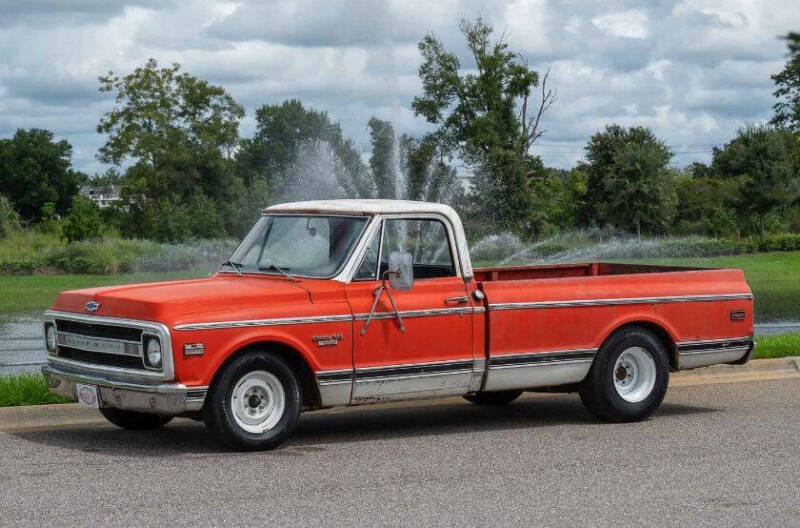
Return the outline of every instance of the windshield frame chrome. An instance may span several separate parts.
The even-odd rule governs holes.
[[[324,276],[309,275],[290,273],[295,279],[340,280],[339,278],[348,267],[352,260],[353,256],[362,245],[364,241],[364,237],[373,223],[374,218],[373,215],[335,213],[337,214],[299,212],[295,213],[287,211],[283,212],[271,213],[265,212],[260,215],[259,218],[253,226],[264,217],[300,217],[309,218],[313,217],[330,218],[357,218],[365,220],[360,232],[336,270],[332,274]],[[273,276],[280,277],[285,279],[284,275],[278,272],[272,272],[265,270],[249,270],[241,268],[243,275]],[[228,258],[237,253],[244,243],[247,237],[246,234]],[[235,270],[225,269],[220,269],[214,274],[227,273],[225,274],[237,273]],[[228,266],[224,264],[220,266]]]

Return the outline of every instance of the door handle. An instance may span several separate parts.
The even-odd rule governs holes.
[[[464,296],[454,296],[456,297],[451,297],[447,298],[444,300],[445,304],[467,304],[469,301],[468,297]]]

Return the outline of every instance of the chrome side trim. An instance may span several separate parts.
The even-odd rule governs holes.
[[[174,362],[170,330],[165,324],[157,322],[93,315],[86,315],[69,312],[46,310],[44,314],[44,322],[55,324],[56,319],[72,320],[82,322],[115,326],[126,326],[140,329],[144,332],[153,334],[158,337],[162,347],[163,369],[159,370],[141,369],[132,369],[103,365],[91,364],[63,358],[48,353],[48,362],[52,365],[60,365],[99,374],[108,374],[134,380],[170,380],[174,378]]]
[[[400,311],[400,313],[403,319],[420,317],[443,316],[458,314],[462,314],[473,313],[473,307],[461,307],[459,308],[446,308]],[[392,319],[396,318],[396,312],[378,312],[372,315],[372,320],[381,319]],[[369,313],[359,313],[353,317],[358,321],[365,320],[369,317]]]
[[[472,375],[472,368],[441,372],[417,373],[402,375],[371,376],[363,379],[357,378],[353,385],[351,405],[392,401],[466,394],[469,390],[469,386]]]
[[[341,315],[283,318],[249,320],[191,323],[176,325],[174,329],[180,331],[187,331],[229,328],[290,325],[328,323],[333,322],[352,321],[352,315],[348,314]]]
[[[474,392],[479,391],[483,383],[484,376],[486,371],[486,360],[482,358],[480,359],[475,359],[473,363],[472,377],[471,377],[468,389],[470,392]]]
[[[683,370],[719,364],[739,362],[749,354],[755,344],[750,336],[739,338],[732,338],[685,342],[678,343],[676,347],[678,355],[678,369]]]
[[[349,314],[287,318],[229,321],[223,321],[177,324],[174,329],[180,331],[189,331],[228,328],[288,325],[307,324],[315,324],[358,320],[356,321],[366,320],[369,315],[368,313],[359,313],[354,316]],[[464,314],[484,311],[483,307],[461,307],[457,308],[447,308],[401,311],[399,312],[403,318],[442,316],[457,314]],[[380,312],[373,315],[373,319],[392,319],[396,318],[395,312]]]
[[[719,294],[717,295],[695,295],[679,296],[645,297],[609,299],[592,299],[510,303],[497,303],[489,305],[489,310],[494,311],[504,310],[539,309],[590,306],[611,306],[618,305],[693,302],[703,302],[722,301],[742,299],[750,300],[754,297],[750,294]]]
[[[323,407],[405,399],[412,399],[439,395],[466,394],[477,376],[478,388],[482,380],[485,360],[457,359],[433,362],[407,363],[350,369],[317,371],[316,376]]]
[[[686,348],[690,347],[694,345],[711,345],[721,343],[729,343],[743,341],[747,341],[752,342],[752,336],[743,336],[741,337],[733,337],[727,338],[706,340],[690,341],[684,341],[677,343],[677,348]]]
[[[568,362],[575,361],[592,360],[598,351],[597,347],[587,349],[577,349],[528,353],[524,354],[515,354],[493,355],[490,359],[490,368],[506,368],[534,364],[539,365],[543,364]]]
[[[489,391],[522,389],[569,384],[582,381],[590,369],[598,349],[581,349],[520,354],[509,354],[491,357],[485,386],[484,390]]]

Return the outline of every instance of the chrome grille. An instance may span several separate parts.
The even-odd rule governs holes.
[[[59,357],[92,364],[118,367],[122,368],[143,369],[145,368],[141,357],[107,354],[88,351],[70,347],[59,346]]]
[[[58,357],[95,365],[141,370],[147,369],[143,360],[142,343],[143,330],[139,328],[90,322],[77,321],[64,319],[56,319],[58,350]]]
[[[47,310],[44,315],[44,325],[52,324],[56,327],[58,352],[48,356],[48,361],[52,366],[96,374],[107,375],[119,379],[142,381],[147,380],[165,381],[175,379],[170,328],[160,322]],[[144,344],[150,337],[159,339],[161,345],[163,361],[162,367],[157,369],[144,365]]]
[[[61,319],[56,319],[56,327],[58,331],[87,336],[121,340],[124,341],[141,342],[142,330],[137,328],[84,322]]]

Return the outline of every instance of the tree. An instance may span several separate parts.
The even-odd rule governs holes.
[[[68,213],[63,222],[63,233],[69,242],[101,237],[104,229],[100,208],[90,199],[83,196],[76,196],[73,200]]]
[[[586,147],[586,162],[582,167],[587,173],[587,189],[580,217],[584,225],[610,225],[638,233],[657,233],[665,231],[674,214],[675,199],[672,176],[668,168],[671,153],[667,146],[648,129],[643,127],[624,128],[617,125],[608,125],[605,130],[592,135]]]
[[[304,107],[299,100],[289,100],[277,105],[264,105],[256,110],[256,131],[252,138],[243,139],[236,157],[237,171],[247,186],[259,179],[265,181],[276,199],[285,186],[287,175],[298,161],[299,153],[313,151],[317,142],[326,143],[341,166],[339,182],[351,196],[370,197],[374,192],[359,153],[351,141],[343,137],[339,124],[331,121],[327,113]]]
[[[697,161],[676,176],[676,187],[678,207],[673,230],[680,234],[693,234],[717,236],[731,236],[739,234],[739,223],[736,218],[735,205],[738,195],[738,186],[736,180],[727,180],[714,177],[711,168]]]
[[[391,123],[372,116],[368,123],[371,143],[371,154],[369,163],[378,198],[403,198],[406,190],[399,188],[400,179],[399,168],[400,160],[398,159],[400,154],[394,129]]]
[[[787,40],[790,54],[784,69],[771,77],[778,88],[772,94],[779,100],[773,105],[774,113],[771,124],[782,127],[788,127],[795,133],[800,133],[800,33],[790,33],[783,38]]]
[[[447,203],[456,207],[463,199],[464,190],[458,179],[456,171],[447,161],[444,153],[433,136],[429,135],[425,136],[421,139],[416,139],[406,135],[402,135],[399,140],[401,165],[406,174],[405,183],[407,199]]]
[[[720,149],[714,149],[712,165],[712,170],[716,178],[738,182],[738,199],[735,204],[741,218],[753,224],[751,230],[762,235],[766,232],[768,216],[775,214],[780,215],[793,203],[800,199],[800,169],[794,154],[797,144],[797,137],[789,130],[761,125],[757,126],[747,126],[739,130],[736,137]]]
[[[460,27],[473,61],[475,73],[462,73],[460,61],[454,53],[446,51],[442,43],[433,35],[426,36],[418,46],[424,61],[419,69],[424,94],[413,99],[412,107],[416,115],[421,115],[438,127],[434,135],[446,152],[454,152],[475,168],[473,187],[480,199],[484,213],[499,227],[519,230],[521,223],[531,212],[531,199],[526,186],[527,180],[537,168],[536,158],[530,154],[530,148],[542,134],[541,117],[555,100],[555,92],[546,89],[547,75],[540,79],[539,73],[531,69],[520,55],[510,52],[502,39],[491,42],[492,28],[479,19],[473,23],[462,20]],[[535,87],[541,87],[541,96],[538,105],[532,103],[531,93]]]
[[[66,214],[73,196],[77,193],[79,185],[86,177],[81,173],[71,169],[72,146],[65,140],[55,141],[53,133],[42,129],[18,129],[12,138],[0,139],[0,188],[25,222],[38,222],[41,218],[44,203],[53,202],[57,214]]]
[[[111,72],[99,78],[101,92],[115,93],[115,107],[103,116],[96,130],[107,137],[97,156],[102,162],[120,166],[129,159],[134,163],[125,170],[123,194],[130,203],[130,213],[138,229],[135,234],[147,235],[145,218],[151,218],[157,203],[159,211],[186,206],[190,203],[201,204],[205,213],[214,208],[212,216],[230,218],[229,214],[239,197],[231,193],[236,187],[231,156],[238,142],[238,122],[244,115],[244,109],[222,88],[181,71],[179,63],[161,69],[155,59],[149,59],[145,65],[122,78]],[[159,233],[188,233],[190,237],[202,235],[187,228],[163,229]]]
[[[530,183],[534,212],[530,220],[530,228],[538,237],[552,235],[563,229],[574,229],[577,225],[577,221],[580,205],[585,197],[587,176],[585,171],[575,168],[569,170],[546,168],[542,167],[541,177],[533,178]]]

